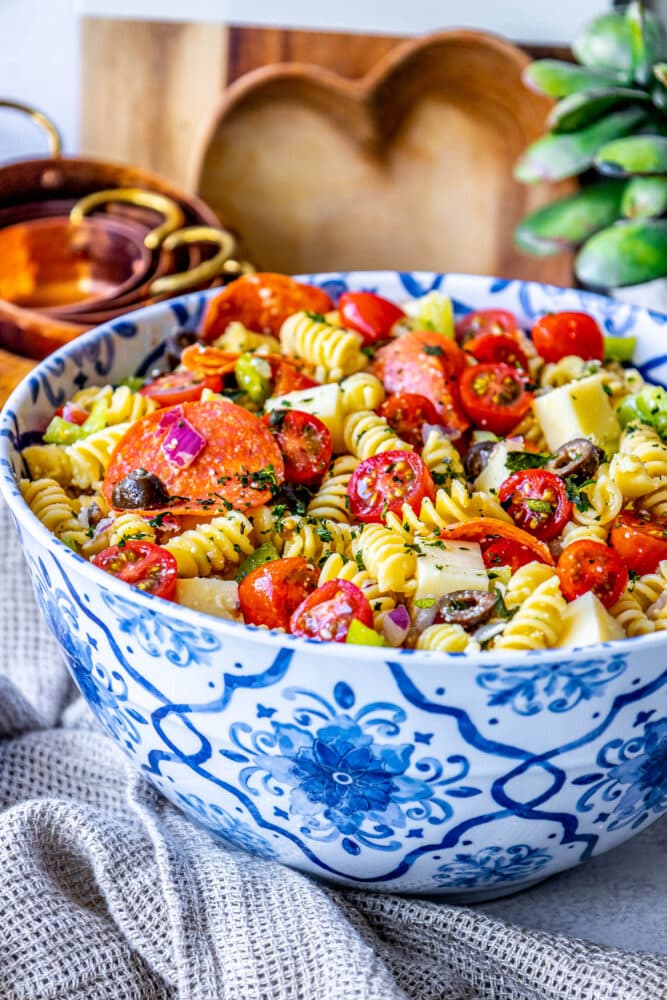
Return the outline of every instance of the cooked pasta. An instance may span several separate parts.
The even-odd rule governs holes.
[[[619,524],[661,525],[667,517],[667,444],[652,424],[657,410],[641,408],[652,398],[636,368],[570,355],[546,364],[531,339],[519,329],[512,333],[527,359],[532,385],[520,374],[503,376],[503,392],[489,379],[466,379],[474,352],[420,321],[413,302],[404,320],[362,335],[341,325],[347,306],[339,312],[327,294],[281,276],[276,298],[271,275],[253,275],[253,292],[231,323],[218,318],[212,351],[203,342],[195,353],[210,377],[205,386],[187,354],[174,371],[151,377],[139,393],[134,384],[85,386],[54,414],[42,440],[21,452],[29,476],[19,486],[27,504],[45,526],[85,558],[112,573],[127,562],[142,560],[163,567],[167,590],[155,590],[153,577],[135,585],[195,609],[265,627],[331,640],[389,644],[438,653],[515,652],[517,665],[523,652],[618,635],[633,637],[667,629],[667,559],[643,575],[619,571]],[[610,604],[580,601],[577,556],[587,565],[616,576],[591,585]],[[247,378],[237,357],[251,352],[265,359]],[[409,393],[427,397],[433,407],[411,405]],[[163,404],[175,381],[181,403]],[[280,310],[287,301],[299,304],[292,314]],[[583,448],[580,438],[588,436],[595,447]]]
[[[393,450],[413,450],[411,445],[400,439],[393,431],[385,418],[379,416],[370,410],[361,410],[346,416],[343,423],[343,436],[347,450],[361,460],[382,452]]]
[[[563,617],[567,605],[560,588],[558,578],[552,574],[527,596],[503,631],[493,642],[494,648],[501,650],[530,650],[550,648],[556,646],[562,629]]]
[[[437,624],[427,628],[420,634],[416,645],[416,649],[443,652],[476,652],[481,648],[479,643],[468,634],[460,625],[452,624]]]
[[[252,539],[252,525],[248,518],[238,511],[232,510],[226,514],[186,531],[167,542],[163,547],[175,557],[180,577],[205,577],[223,571],[231,565],[236,565],[254,550]]]
[[[306,312],[299,312],[285,320],[280,330],[280,342],[283,353],[299,358],[311,365],[315,372],[315,378],[322,382],[335,382],[367,367],[368,360],[361,350],[362,340],[358,334],[344,328],[335,326]]]
[[[308,504],[307,513],[312,516],[339,523],[343,522],[348,523],[350,519],[349,510],[349,500],[347,490],[352,473],[359,463],[359,459],[352,455],[343,455],[335,459],[317,491]]]
[[[375,410],[382,404],[387,396],[381,381],[373,374],[364,371],[353,374],[342,380],[340,386],[342,393],[342,400],[343,412],[347,414],[361,410]]]

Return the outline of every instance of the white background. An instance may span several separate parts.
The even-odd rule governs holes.
[[[493,0],[371,0],[325,5],[301,0],[137,0],[0,0],[0,96],[33,104],[53,118],[62,133],[66,152],[78,153],[79,57],[78,25],[80,14],[162,20],[188,20],[269,25],[327,30],[352,30],[403,35],[450,27],[474,27],[496,32],[518,42],[568,43],[587,20],[610,6],[606,0]],[[46,153],[46,142],[32,123],[0,108],[0,161]]]

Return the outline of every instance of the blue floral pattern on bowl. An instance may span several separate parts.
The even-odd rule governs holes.
[[[19,451],[75,388],[146,371],[161,362],[163,338],[180,327],[196,328],[212,291],[161,304],[99,328],[44,361],[12,396],[0,419],[0,486],[12,510],[30,568],[39,606],[96,718],[158,791],[223,841],[340,883],[392,891],[438,893],[463,900],[513,891],[618,844],[667,811],[667,637],[663,634],[585,648],[521,654],[451,655],[404,651],[322,645],[221,621],[134,591],[91,566],[51,536],[23,504],[16,482],[23,472]],[[587,293],[501,279],[415,272],[307,276],[336,296],[346,289],[373,289],[396,301],[438,288],[451,295],[457,315],[483,305],[514,310],[525,324],[551,308],[592,311],[610,334],[639,337],[639,368],[661,382],[667,381],[664,317]]]

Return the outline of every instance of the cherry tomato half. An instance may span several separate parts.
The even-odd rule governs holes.
[[[585,360],[604,360],[604,339],[598,323],[590,315],[580,312],[559,312],[545,315],[535,322],[531,332],[534,345],[537,351],[546,362],[556,362],[567,355],[577,355]]]
[[[623,510],[614,521],[610,535],[610,543],[630,570],[641,575],[654,572],[662,560],[667,559],[667,518],[658,517],[639,510]]]
[[[468,341],[464,349],[474,356],[478,362],[502,362],[518,368],[528,370],[528,363],[526,355],[512,335],[501,333],[484,333]]]
[[[487,308],[469,312],[456,322],[456,338],[460,344],[466,344],[468,340],[483,334],[490,333],[495,335],[500,334],[510,334],[518,329],[518,322],[515,315],[507,310]]]
[[[407,503],[418,514],[423,500],[427,496],[433,500],[435,496],[435,487],[430,471],[417,453],[408,451],[390,450],[370,457],[360,462],[352,474],[347,489],[350,511],[356,519],[367,523],[382,522],[389,511],[400,516],[403,504]]]
[[[268,355],[265,360],[270,364],[273,382],[272,395],[279,396],[290,392],[313,387],[319,385],[317,381],[300,371],[296,365],[276,355]]]
[[[565,484],[561,478],[546,469],[535,468],[520,471],[512,474],[503,482],[498,491],[498,499],[517,526],[544,541],[554,538],[560,533],[571,515],[572,504],[567,497]]]
[[[329,466],[333,449],[332,436],[327,426],[317,416],[303,411],[275,409],[264,417],[264,421],[273,431],[284,460],[285,478],[287,482],[308,484],[322,479]]]
[[[292,614],[290,622],[290,630],[293,634],[325,641],[345,642],[351,622],[356,619],[369,628],[373,628],[373,614],[368,600],[360,589],[349,581],[334,579],[320,586],[307,597]]]
[[[462,410],[459,395],[459,378],[466,365],[466,355],[452,339],[433,331],[412,330],[395,338],[377,350],[371,370],[382,382],[388,394],[417,393],[431,400],[439,416],[439,421],[450,433],[460,435],[470,426],[469,422]]]
[[[570,544],[563,550],[556,567],[562,591],[567,600],[571,601],[585,593],[592,590],[606,608],[611,607],[620,597],[628,584],[628,571],[621,558],[615,550],[604,544],[590,539],[581,539]]]
[[[92,560],[93,564],[114,576],[134,586],[143,591],[172,601],[175,596],[178,567],[175,557],[167,550],[149,541],[128,540],[121,546],[117,545],[106,548],[94,556]]]
[[[507,434],[520,422],[530,409],[534,394],[527,389],[528,380],[526,374],[511,365],[498,362],[478,364],[468,367],[461,376],[460,390],[462,405],[469,418],[479,427],[499,435]]]
[[[317,586],[318,570],[303,557],[289,557],[264,563],[246,575],[239,585],[239,601],[244,620],[248,624],[289,630],[291,614]]]
[[[160,408],[199,400],[204,389],[208,388],[215,392],[220,392],[222,385],[221,377],[217,375],[202,377],[190,371],[177,371],[161,375],[140,389],[140,393],[153,399]]]
[[[390,335],[390,330],[394,323],[405,317],[405,312],[393,303],[373,293],[372,292],[346,292],[341,295],[338,304],[341,324],[345,327],[353,330],[361,335],[365,345],[374,343],[379,340],[387,339]]]
[[[333,309],[333,302],[324,290],[298,282],[285,275],[273,273],[257,273],[244,275],[228,284],[221,292],[210,300],[204,318],[202,337],[208,343],[223,334],[231,321],[238,320],[251,330],[277,335],[284,320],[293,313],[303,310],[319,313],[325,313]]]
[[[481,543],[483,563],[488,570],[502,566],[509,566],[514,574],[520,567],[536,560],[536,553],[526,545],[509,539],[498,539],[487,544]]]
[[[424,442],[422,434],[422,428],[424,424],[440,424],[440,419],[432,402],[427,398],[419,394],[406,392],[389,396],[378,408],[377,413],[386,419],[390,426],[399,437],[420,450]]]

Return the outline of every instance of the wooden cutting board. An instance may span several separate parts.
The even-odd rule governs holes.
[[[521,75],[530,58],[513,44],[483,32],[448,31],[398,44],[360,80],[349,80],[318,66],[289,63],[260,68],[235,81],[225,92],[193,156],[189,185],[243,236],[245,253],[260,269],[290,272],[386,268],[460,271],[570,284],[571,263],[567,256],[546,260],[527,257],[513,248],[512,233],[523,214],[574,188],[572,183],[527,187],[513,180],[512,168],[522,150],[541,134],[551,102],[523,87]]]

